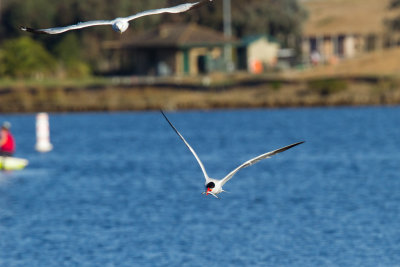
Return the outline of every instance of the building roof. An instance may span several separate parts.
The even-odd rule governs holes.
[[[388,9],[389,3],[390,0],[303,0],[302,2],[309,13],[309,17],[304,26],[304,34],[309,36],[314,35],[339,34],[358,34],[383,33],[385,30],[384,23],[384,19],[391,15]]]
[[[227,43],[231,43],[237,40],[234,38],[229,39],[225,37],[223,33],[216,31],[212,29],[194,24],[172,24],[168,23],[160,26],[152,30],[146,31],[135,35],[131,35],[119,42],[108,42],[105,46],[109,48],[145,47],[147,48],[152,47],[182,47],[205,46],[221,45]]]

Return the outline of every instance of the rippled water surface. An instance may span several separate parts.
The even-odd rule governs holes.
[[[400,264],[400,107],[385,108],[363,108],[297,109],[166,113],[170,119],[197,151],[211,177],[220,178],[243,162],[259,154],[302,140],[306,143],[240,171],[223,187],[230,193],[221,193],[221,200],[201,195],[204,182],[202,173],[193,156],[158,112],[138,113],[114,113],[50,114],[51,138],[55,150],[42,154],[35,151],[35,115],[1,115],[0,120],[10,120],[18,148],[16,156],[28,158],[31,164],[24,170],[0,173],[0,266],[395,266]]]

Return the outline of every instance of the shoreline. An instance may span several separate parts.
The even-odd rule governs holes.
[[[56,112],[129,111],[156,110],[160,109],[171,110],[186,110],[197,109],[208,110],[215,109],[256,108],[283,108],[316,107],[351,106],[387,106],[400,105],[400,83],[397,79],[388,77],[337,77],[306,79],[283,78],[276,76],[272,78],[265,78],[234,80],[225,79],[211,84],[205,84],[203,80],[191,81],[153,83],[119,84],[96,84],[80,86],[68,85],[52,85],[48,86],[32,85],[24,85],[0,87],[0,113]]]

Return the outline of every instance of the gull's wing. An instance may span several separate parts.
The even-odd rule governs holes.
[[[221,180],[221,186],[223,185],[233,177],[235,173],[239,171],[241,169],[252,165],[263,159],[269,158],[270,157],[276,154],[280,153],[289,149],[300,144],[304,143],[304,141],[296,143],[295,143],[273,151],[265,153],[247,161],[232,171],[225,177]]]
[[[145,16],[158,14],[165,13],[181,13],[198,7],[204,4],[209,1],[213,1],[211,0],[204,0],[197,2],[193,3],[189,3],[178,5],[173,7],[157,9],[144,11],[127,17],[125,19],[129,20],[128,21],[136,19]]]
[[[186,145],[192,153],[198,162],[201,168],[206,180],[210,179],[209,178],[204,167],[204,166],[194,150],[188,143],[175,127],[173,125],[166,116],[162,110],[160,110],[160,111],[169,124],[174,130],[178,135],[180,138]]]
[[[103,25],[112,25],[115,20],[98,20],[94,21],[82,22],[76,24],[63,27],[59,27],[44,29],[34,29],[27,27],[20,27],[21,30],[39,34],[59,34],[67,31],[79,29],[89,27]],[[124,18],[124,19],[128,21],[136,19],[145,16],[164,13],[179,13],[187,11],[191,9],[196,8],[204,4],[208,1],[213,1],[211,0],[203,0],[198,2],[182,4],[174,7],[164,8],[152,10],[144,11],[134,15]]]
[[[20,27],[21,30],[40,34],[59,34],[67,31],[79,29],[89,27],[101,25],[111,25],[113,22],[113,20],[97,20],[95,21],[81,22],[76,24],[63,27],[59,27],[44,29],[34,29],[26,27]]]

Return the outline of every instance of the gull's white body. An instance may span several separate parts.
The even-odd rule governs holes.
[[[21,30],[30,32],[34,33],[49,34],[59,34],[68,31],[80,29],[88,27],[103,25],[111,25],[113,30],[117,32],[122,33],[128,29],[129,25],[129,21],[145,16],[166,13],[180,13],[185,12],[192,9],[200,6],[208,1],[213,1],[211,0],[203,0],[198,2],[182,4],[177,6],[145,11],[126,17],[120,18],[116,18],[112,20],[98,20],[94,21],[82,22],[76,24],[63,27],[50,28],[46,29],[34,29],[27,27],[21,27]]]
[[[201,168],[205,179],[205,183],[206,191],[202,194],[210,194],[218,198],[217,195],[224,191],[222,186],[227,182],[241,169],[252,165],[263,159],[268,158],[276,154],[280,153],[305,142],[299,142],[277,149],[260,155],[245,162],[233,170],[227,175],[222,179],[218,179],[210,178],[207,173],[205,169],[203,164],[192,147],[188,143],[179,132],[168,119],[165,114],[161,111],[162,114],[167,121],[170,125],[193,154]]]
[[[112,25],[113,30],[117,32],[123,33],[124,32],[128,29],[129,25],[129,21],[126,20],[122,18],[119,18],[115,19]]]

